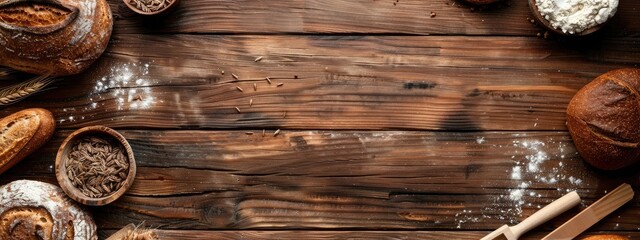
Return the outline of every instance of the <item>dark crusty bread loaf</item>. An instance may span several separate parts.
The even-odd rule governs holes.
[[[630,240],[630,238],[618,235],[612,235],[608,234],[610,235],[595,235],[584,238],[582,239],[585,240]]]
[[[595,167],[606,170],[613,170],[620,169],[633,164],[640,158],[640,96],[638,92],[640,88],[640,69],[619,69],[603,74],[577,92],[569,104],[567,112],[568,117],[567,124],[576,147],[582,158]]]
[[[81,72],[94,62],[104,51],[111,35],[113,21],[109,6],[105,0],[41,0],[35,1],[13,0],[0,1],[0,64],[22,71],[42,75],[46,74],[58,76],[75,74]]]
[[[28,109],[15,113],[0,120],[0,174],[10,168],[46,143],[50,139],[54,132],[55,128],[55,121],[51,113],[44,109],[35,108],[33,109]]]
[[[0,187],[0,239],[5,240],[13,239],[46,240],[97,240],[96,226],[90,215],[72,200],[58,187],[48,183],[26,180],[19,180]]]

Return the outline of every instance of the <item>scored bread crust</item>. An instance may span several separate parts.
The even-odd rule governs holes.
[[[33,108],[20,111],[4,118],[0,120],[0,174],[13,166],[46,143],[50,139],[54,132],[55,128],[55,121],[52,114],[47,110],[39,108]]]
[[[35,74],[59,76],[76,74],[81,72],[91,65],[106,49],[112,30],[113,21],[110,8],[106,0],[40,0],[36,1],[20,0],[0,1],[0,64],[22,71]]]
[[[27,180],[19,180],[0,187],[0,239],[33,239],[56,240],[97,240],[96,226],[90,215],[72,200],[58,187],[49,183]]]
[[[640,129],[638,125],[640,121],[640,95],[638,91],[640,87],[640,69],[626,68],[611,71],[600,76],[582,88],[573,98],[569,104],[567,111],[567,125],[577,149],[583,159],[593,166],[605,170],[617,170],[633,164],[640,158]]]
[[[582,239],[585,240],[629,240],[630,238],[618,235],[613,235],[609,234],[607,235],[595,235],[584,238]]]

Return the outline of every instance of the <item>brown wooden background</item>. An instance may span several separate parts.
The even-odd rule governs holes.
[[[448,0],[297,0],[275,1],[245,0],[185,0],[175,13],[163,19],[146,19],[135,15],[118,0],[109,0],[116,20],[108,52],[88,72],[57,83],[54,89],[0,111],[0,117],[30,106],[51,109],[58,121],[58,131],[50,143],[1,177],[0,183],[26,178],[56,183],[53,168],[55,153],[62,140],[77,128],[98,124],[116,128],[131,142],[139,169],[133,188],[121,199],[106,207],[91,208],[103,236],[132,222],[158,228],[165,239],[477,239],[504,224],[515,224],[568,191],[577,190],[583,199],[583,205],[525,235],[527,239],[539,238],[624,181],[639,188],[638,166],[622,172],[599,172],[585,165],[577,154],[565,126],[565,106],[577,90],[597,76],[612,69],[637,66],[640,60],[640,1],[621,0],[617,16],[597,35],[584,39],[544,38],[544,30],[528,21],[531,16],[526,1],[512,0],[483,9]],[[637,198],[589,230],[589,234],[611,231],[640,239],[640,204]],[[522,170],[520,178],[513,174],[518,165]],[[531,163],[539,172],[526,170]],[[270,85],[263,79],[270,76],[274,84]]]

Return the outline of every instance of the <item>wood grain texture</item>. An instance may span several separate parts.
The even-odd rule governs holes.
[[[145,19],[128,9],[121,0],[109,0],[116,16],[115,33],[212,33],[221,34],[254,33],[267,34],[278,33],[331,34],[377,34],[458,35],[504,35],[535,36],[546,31],[541,27],[537,27],[528,20],[533,18],[526,1],[512,0],[486,8],[471,7],[458,1],[446,0],[405,0],[401,1],[391,0],[303,0],[281,1],[227,0],[184,1],[176,12],[163,19]],[[640,7],[640,1],[620,1],[619,9],[614,19],[603,29],[602,34],[612,36],[636,36],[640,29],[636,23],[640,21],[637,11]],[[431,17],[432,11],[437,16]]]
[[[278,239],[282,240],[297,239],[319,240],[334,239],[349,239],[353,240],[366,239],[394,240],[425,239],[457,239],[461,240],[470,239],[476,240],[488,233],[473,231],[460,231],[456,232],[452,231],[183,231],[167,230],[165,231],[159,231],[159,235],[164,239],[170,240],[173,239],[184,239],[184,236],[194,240],[209,239],[217,239],[221,240],[232,239]],[[528,234],[521,239],[525,240],[530,239],[539,239],[543,237],[545,233],[539,232]],[[640,236],[637,232],[618,232],[617,234],[635,239]],[[605,232],[595,233],[585,234],[580,237],[585,237],[600,234],[612,234]]]
[[[177,239],[207,240],[214,239],[220,240],[257,239],[268,240],[272,239],[285,240],[296,240],[300,239],[313,240],[337,240],[341,239],[358,240],[368,240],[372,239],[387,240],[414,240],[437,239],[477,240],[489,232],[467,231],[460,231],[456,232],[452,231],[196,231],[174,230],[163,230],[158,232],[162,239],[170,240]],[[528,234],[520,239],[526,240],[541,239],[544,235],[544,231]],[[640,238],[640,233],[634,232],[616,232],[622,236],[626,236],[632,239]],[[606,232],[598,233],[585,234],[584,237],[599,234],[612,234]],[[109,232],[103,232],[105,237]]]
[[[129,223],[145,222],[151,226],[166,229],[428,229],[492,230],[502,225],[516,223],[569,191],[577,190],[587,206],[624,181],[638,189],[638,171],[612,174],[593,171],[578,158],[566,132],[415,132],[394,131],[372,132],[336,131],[283,131],[274,138],[271,133],[263,138],[259,130],[250,136],[243,131],[158,131],[122,130],[122,134],[128,139],[136,155],[138,173],[132,188],[119,200],[106,207],[92,209],[100,228],[117,229]],[[47,147],[3,175],[1,182],[24,178],[55,182],[52,164],[56,148],[69,131],[61,131]],[[595,226],[594,230],[635,231],[639,223],[640,205],[637,198]],[[577,213],[579,209],[574,209],[540,228],[550,230]]]
[[[0,110],[1,116],[29,106],[45,107],[53,112],[61,128],[75,128],[98,124],[121,128],[209,129],[265,128],[308,129],[396,129],[459,130],[565,130],[565,108],[575,92],[598,75],[613,69],[632,66],[640,61],[640,42],[630,38],[602,40],[580,44],[547,41],[542,39],[521,37],[315,36],[207,36],[185,35],[125,35],[115,35],[106,55],[91,71],[58,84],[55,89],[12,107]],[[264,56],[261,62],[253,62],[257,56]],[[271,76],[272,86],[263,79]],[[236,74],[241,80],[235,81],[231,74]]]

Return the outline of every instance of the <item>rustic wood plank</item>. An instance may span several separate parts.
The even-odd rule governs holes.
[[[164,19],[146,19],[137,15],[131,11],[119,0],[110,0],[116,18],[115,33],[235,33],[266,33],[351,34],[411,34],[428,35],[433,34],[456,35],[518,35],[535,36],[546,31],[528,21],[532,17],[526,1],[508,1],[508,4],[501,4],[485,9],[476,8],[449,0],[405,0],[401,1],[339,0],[254,1],[250,0],[218,0],[184,1],[178,11]],[[637,11],[640,7],[640,1],[621,1],[617,15],[603,31],[604,35],[614,36],[638,35],[640,28],[636,23],[640,21]],[[436,17],[431,18],[431,12],[436,13]]]
[[[157,233],[164,239],[168,240],[177,239],[207,240],[214,239],[220,240],[253,239],[258,239],[267,240],[271,239],[286,240],[296,240],[301,239],[312,240],[343,239],[356,240],[360,239],[395,240],[407,240],[414,239],[418,240],[433,239],[439,239],[476,240],[486,235],[488,232],[462,231],[359,231],[204,231],[182,230],[162,230]],[[540,239],[547,234],[543,232],[529,233],[520,239],[524,240],[531,239]],[[634,239],[640,238],[640,233],[636,232],[614,232],[614,233]],[[596,233],[584,234],[580,238],[593,235],[602,234],[613,234],[610,232],[598,232]],[[104,232],[105,237],[108,232]]]
[[[242,131],[156,131],[122,130],[123,135],[130,141],[136,156],[138,172],[134,185],[123,198],[104,208],[92,208],[100,228],[115,229],[130,223],[146,222],[151,226],[166,229],[438,229],[489,230],[508,223],[513,225],[568,191],[577,190],[586,206],[624,181],[638,188],[638,171],[610,173],[593,171],[580,160],[566,132],[421,132],[283,131],[275,138],[270,133],[264,137],[256,130],[252,136]],[[53,166],[55,150],[69,131],[62,131],[43,149],[2,176],[1,182],[24,178],[55,182]],[[636,199],[597,225],[593,230],[612,231],[636,231],[640,221],[640,195]],[[541,228],[549,231],[579,211],[574,209],[569,213]]]
[[[576,44],[521,37],[489,37],[393,36],[381,37],[339,36],[327,37],[305,36],[252,36],[130,35],[116,35],[105,57],[86,73],[58,84],[57,88],[15,106],[0,110],[1,117],[24,107],[44,107],[53,111],[61,128],[75,128],[97,124],[123,128],[201,129],[206,128],[373,129],[493,130],[565,130],[565,106],[576,91],[595,77],[611,69],[632,66],[640,61],[640,42],[630,38],[612,39]],[[258,55],[265,57],[259,62],[253,62]],[[231,74],[236,74],[241,81],[235,81]],[[271,76],[272,86],[264,79]]]

